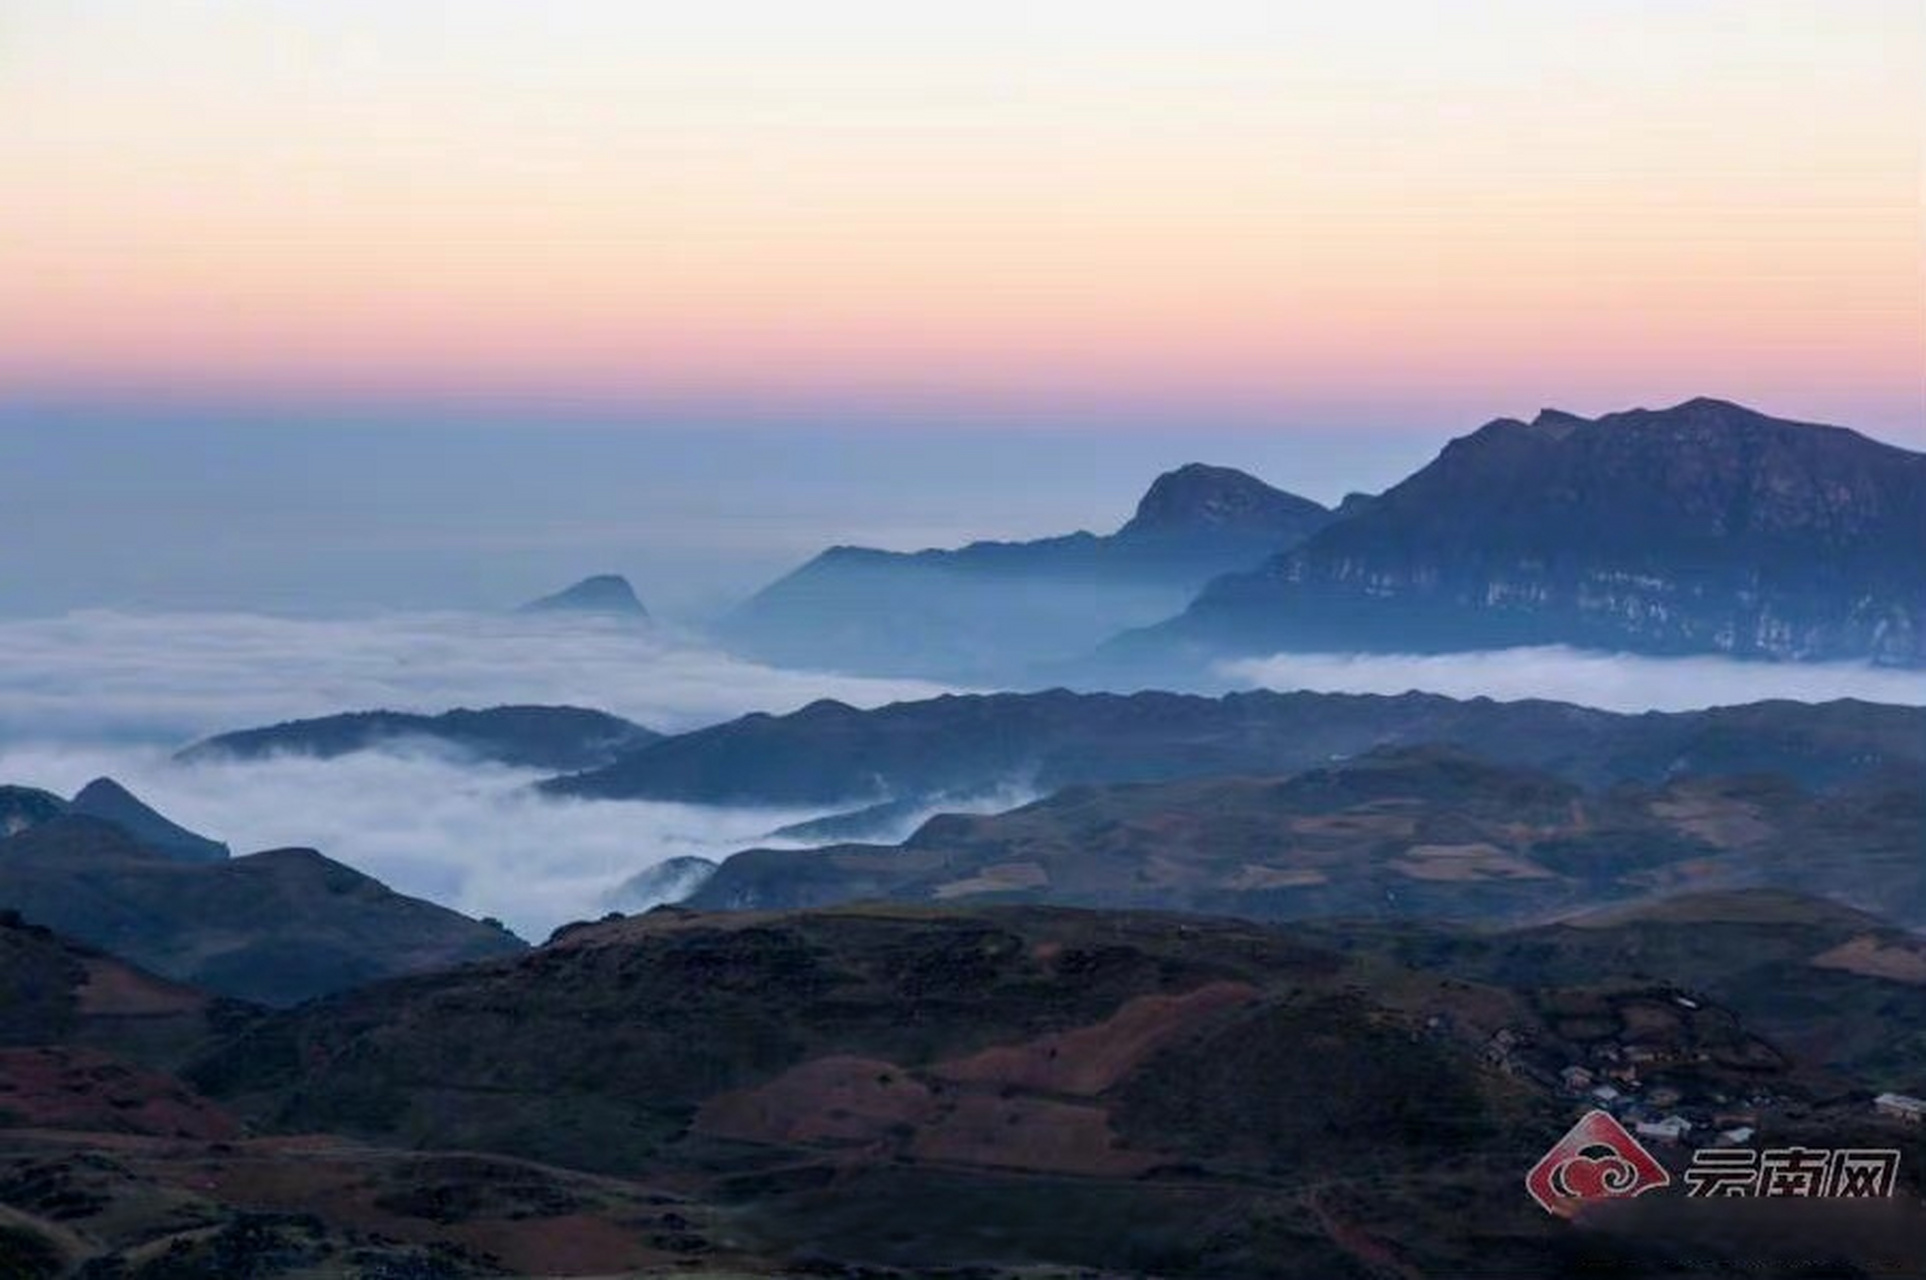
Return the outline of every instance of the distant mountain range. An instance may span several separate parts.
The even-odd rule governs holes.
[[[1253,566],[1325,525],[1334,515],[1318,503],[1272,487],[1236,469],[1191,464],[1159,476],[1142,498],[1133,517],[1112,535],[1083,532],[1026,542],[977,542],[959,549],[901,553],[849,546],[834,547],[763,590],[720,622],[717,633],[732,649],[749,657],[792,666],[967,678],[998,678],[1083,651],[1121,628],[1167,616],[1216,575]]]
[[[1016,785],[1042,794],[1068,785],[1292,772],[1388,746],[1430,744],[1475,751],[1499,764],[1542,769],[1589,788],[1627,781],[1657,782],[1680,774],[1775,773],[1818,788],[1926,762],[1926,709],[1843,701],[1820,704],[1766,702],[1694,712],[1617,714],[1549,701],[1499,702],[1414,693],[1395,696],[1255,691],[1216,698],[1168,693],[1082,694],[1056,690],[1031,694],[953,695],[863,710],[823,700],[781,717],[758,713],[649,744],[603,768],[556,778],[540,785],[550,794],[609,799],[647,799],[716,804],[866,807],[889,801],[982,793]]]
[[[1822,796],[1775,777],[1683,777],[1654,786],[1627,784],[1592,791],[1540,771],[1494,765],[1459,751],[1422,747],[1389,750],[1280,777],[1244,777],[1066,788],[1034,804],[998,815],[933,817],[904,844],[749,850],[728,858],[685,903],[700,909],[788,909],[862,901],[957,902],[969,900],[1170,909],[1253,918],[1415,918],[1483,925],[1527,923],[1619,901],[1733,886],[1797,889],[1876,906],[1902,923],[1926,928],[1926,766]]]
[[[1112,643],[1103,656],[1113,671],[1193,667],[1216,656],[1295,650],[1438,652],[1552,643],[1657,654],[1699,653],[1784,660],[1865,659],[1903,665],[1926,663],[1926,459],[1846,429],[1778,420],[1728,402],[1700,398],[1663,410],[1632,410],[1591,420],[1550,409],[1528,422],[1501,418],[1450,444],[1435,461],[1367,504],[1255,569],[1213,580],[1179,618]]]
[[[567,706],[503,706],[478,710],[458,709],[432,716],[381,710],[339,714],[220,734],[182,749],[175,759],[188,763],[257,759],[278,754],[332,758],[355,752],[427,744],[479,760],[547,770],[583,770],[606,764],[628,751],[657,740],[661,735],[640,725],[603,712]]]
[[[782,665],[1018,686],[1224,688],[1214,664],[1226,658],[1290,651],[1438,653],[1548,644],[1663,655],[1702,654],[1773,660],[1865,659],[1900,666],[1926,663],[1926,456],[1838,428],[1776,419],[1738,405],[1704,397],[1661,410],[1636,409],[1591,419],[1549,408],[1530,421],[1501,418],[1449,444],[1434,461],[1379,496],[1353,494],[1334,511],[1230,469],[1193,464],[1160,476],[1119,531],[905,553],[839,545],[762,590],[717,624],[716,634],[737,653]]]
[[[539,598],[522,605],[518,611],[524,613],[572,613],[598,615],[644,621],[648,620],[649,614],[625,577],[614,574],[601,574],[588,577],[556,593]]]
[[[25,788],[0,788],[0,805],[10,804],[17,820],[0,842],[0,907],[161,975],[229,996],[282,1005],[370,980],[520,950],[524,945],[502,929],[403,894],[310,849],[279,849],[230,859],[224,846],[173,824],[110,779],[100,779],[59,807],[36,801],[27,822],[21,796],[59,798]]]

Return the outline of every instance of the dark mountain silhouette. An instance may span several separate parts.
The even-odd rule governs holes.
[[[289,1003],[377,978],[520,950],[523,944],[497,928],[399,893],[310,849],[283,849],[212,861],[186,861],[157,849],[118,823],[70,812],[0,840],[0,909],[13,909],[28,919],[175,980],[188,982],[222,994],[270,1004]]]
[[[1324,507],[1229,468],[1191,464],[1157,477],[1128,523],[1107,537],[1084,532],[1027,542],[976,542],[959,549],[899,553],[852,546],[835,546],[757,594],[720,623],[718,633],[735,650],[753,658],[797,666],[953,677],[1002,677],[1031,663],[1073,657],[1132,619],[1147,621],[1178,606],[1210,579],[1229,570],[1251,567],[1324,525],[1332,516]]]
[[[1779,773],[1808,786],[1826,786],[1926,760],[1926,710],[1843,700],[1819,705],[1772,701],[1696,712],[1615,714],[1557,702],[1466,700],[1416,693],[1393,696],[1257,691],[1214,698],[1166,693],[1080,694],[1056,690],[1042,693],[948,696],[863,710],[824,700],[782,717],[755,714],[650,744],[606,767],[541,783],[550,794],[708,803],[837,806],[987,792],[1013,784],[1044,793],[1068,785],[1296,771],[1388,745],[1434,744],[1476,751],[1500,764],[1540,768],[1585,786],[1660,780],[1675,774]]]
[[[1098,665],[1116,671],[1170,669],[1222,654],[1296,650],[1444,651],[1555,643],[1659,654],[1701,653],[1776,659],[1866,658],[1916,666],[1926,657],[1926,457],[1839,428],[1778,420],[1727,402],[1700,398],[1663,410],[1634,410],[1591,420],[1548,409],[1529,422],[1501,418],[1456,441],[1416,474],[1257,569],[1213,581],[1179,618],[1107,645]]]
[[[226,733],[193,744],[176,754],[176,759],[191,763],[289,754],[331,758],[355,752],[420,742],[441,745],[473,758],[519,766],[557,770],[582,770],[608,763],[621,754],[662,736],[640,725],[603,712],[566,706],[504,706],[480,710],[458,709],[431,716],[382,710],[339,714]]]
[[[75,796],[68,806],[68,813],[108,822],[125,831],[144,848],[179,861],[200,862],[221,861],[230,855],[226,845],[181,827],[147,805],[113,779],[104,777],[93,780]]]
[[[1588,790],[1540,771],[1498,766],[1458,751],[1423,747],[1388,750],[1290,775],[1068,788],[1028,806],[992,816],[940,815],[900,845],[848,844],[812,849],[754,849],[730,857],[685,903],[699,909],[786,909],[873,900],[918,902],[1023,901],[1083,906],[1175,909],[1265,919],[1402,917],[1490,925],[1540,920],[1609,902],[1719,887],[1778,886],[1876,905],[1901,923],[1926,926],[1926,771],[1821,796],[1774,777],[1677,778],[1660,785]]]
[[[646,620],[649,615],[626,578],[615,574],[600,574],[586,578],[559,592],[536,599],[521,606],[519,612],[528,613],[574,612]]]

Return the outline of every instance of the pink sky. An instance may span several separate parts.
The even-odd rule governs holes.
[[[1426,3],[1380,0],[1309,18],[1261,4],[986,6],[941,18],[853,0],[808,7],[735,0],[688,15],[608,2],[510,3],[26,3],[1,20],[0,389],[647,403],[943,406],[987,415],[1160,408],[1180,414],[1454,424],[1555,402],[1584,412],[1712,394],[1926,444],[1926,274],[1921,208],[1926,22],[1917,3]]]

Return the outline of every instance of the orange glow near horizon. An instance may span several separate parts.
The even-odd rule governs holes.
[[[470,4],[183,3],[28,5],[0,23],[0,161],[12,180],[0,210],[0,389],[104,386],[433,395],[1024,405],[1168,404],[1256,412],[1391,405],[1450,414],[1561,403],[1592,410],[1711,393],[1916,439],[1926,435],[1926,271],[1920,197],[1926,21],[1917,4],[1742,2],[1442,6],[1383,0],[1348,16],[1279,17],[1266,5],[1076,6],[1047,21],[1007,4],[972,17],[914,18],[866,2],[829,4],[806,25],[783,5],[737,1],[704,18],[612,3]]]

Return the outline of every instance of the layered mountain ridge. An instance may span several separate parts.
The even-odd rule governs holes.
[[[1592,419],[1548,409],[1529,422],[1501,418],[1449,444],[1432,464],[1256,569],[1215,579],[1175,620],[1115,641],[1103,657],[1128,669],[1171,658],[1300,650],[1431,652],[1555,644],[1658,654],[1700,653],[1780,660],[1864,659],[1907,666],[1926,661],[1926,457],[1841,428],[1781,420],[1729,402],[1703,398],[1660,410],[1637,409]]]
[[[825,699],[783,716],[757,713],[652,743],[600,769],[558,777],[541,785],[551,794],[588,798],[665,800],[709,804],[864,806],[915,798],[970,795],[1018,785],[1042,793],[1069,785],[1295,771],[1387,746],[1431,744],[1476,751],[1498,763],[1543,769],[1585,786],[1661,780],[1678,773],[1776,773],[1817,788],[1926,763],[1926,709],[1843,700],[1818,704],[1772,701],[1686,712],[1623,714],[1545,700],[1502,702],[1417,693],[1386,695],[1256,691],[1225,695],[1076,693],[1060,689],[1030,694],[950,695],[863,710]]]
[[[1111,535],[1078,533],[1024,542],[980,541],[957,549],[896,552],[853,546],[834,546],[751,598],[719,623],[718,634],[734,650],[752,658],[796,666],[964,678],[1005,678],[1034,664],[1072,656],[1121,628],[1169,614],[1217,574],[1254,565],[1325,524],[1332,515],[1325,507],[1230,468],[1189,464],[1159,476],[1144,494],[1132,518]]]

